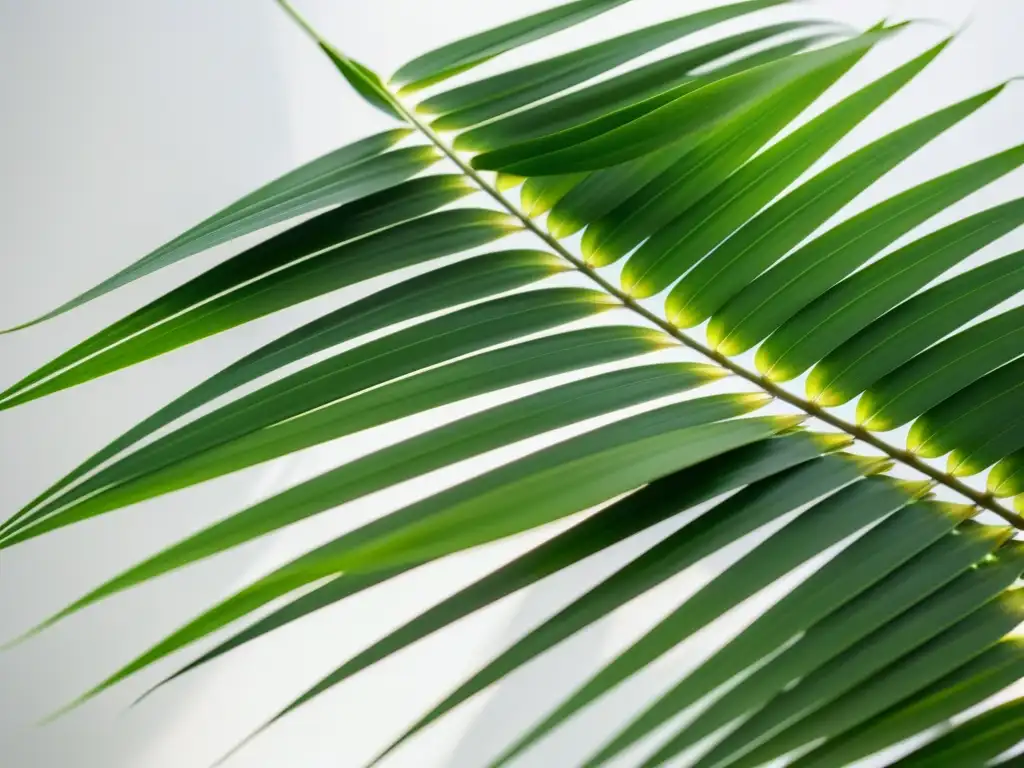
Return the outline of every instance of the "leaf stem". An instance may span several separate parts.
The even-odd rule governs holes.
[[[301,28],[318,44],[326,42],[308,21],[292,4],[289,0],[275,0],[278,4],[292,19]]]

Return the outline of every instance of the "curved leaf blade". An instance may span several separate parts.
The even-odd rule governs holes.
[[[973,512],[973,507],[919,501],[898,511],[862,536],[765,612],[740,634],[647,708],[610,742],[585,763],[584,768],[594,768],[605,763],[683,710],[749,667],[754,665],[793,638],[883,578],[945,534]]]
[[[548,216],[547,225],[549,232],[557,238],[567,237],[610,213],[622,200],[627,199],[663,172],[664,168],[677,160],[697,143],[695,139],[684,139],[663,149],[626,163],[593,172],[554,207]],[[723,76],[774,61],[801,51],[819,40],[819,37],[783,43],[750,55],[733,64],[721,67],[708,75],[714,77]]]
[[[847,276],[901,236],[964,197],[1024,163],[1024,145],[968,165],[921,184],[882,202],[843,222],[799,249],[749,283],[712,316],[707,333],[709,343],[721,353],[733,355],[746,351],[765,338],[798,311]]]
[[[681,38],[722,22],[782,3],[788,0],[746,0],[666,21],[548,59],[464,85],[430,97],[417,106],[417,112],[438,116],[430,125],[438,131],[458,130],[479,124],[563,91]]]
[[[391,84],[401,86],[407,92],[435,83],[476,66],[498,55],[596,16],[624,3],[629,0],[577,0],[537,14],[529,16],[446,45],[417,57],[399,68],[390,80]]]
[[[990,371],[1024,354],[1024,308],[1017,308],[966,329],[930,348],[884,377],[870,388],[858,402],[857,413],[858,422],[873,430],[883,431],[901,426],[975,382]]]
[[[274,274],[307,258],[322,258],[324,252],[369,235],[369,239],[346,251],[333,251],[327,258],[354,258],[350,254],[369,246],[396,247],[390,236],[373,238],[375,233],[428,214],[474,191],[460,175],[441,175],[411,180],[322,214],[237,255],[106,328],[51,361],[0,394],[0,408],[10,407],[64,389],[159,355],[308,298],[311,291],[293,289],[285,300],[249,310],[243,306],[230,313],[228,321],[214,322],[212,309],[228,303],[223,295],[235,290],[246,291],[246,285],[258,279],[263,302],[266,294],[284,275]],[[405,229],[409,237],[435,238],[440,234],[429,218]],[[463,216],[446,224],[453,230],[493,219],[491,213]],[[431,150],[425,155],[428,163],[436,161]],[[503,229],[493,229],[496,237]],[[423,252],[429,259],[430,247]],[[255,306],[257,298],[247,299]]]
[[[350,195],[351,177],[362,179],[366,174],[364,163],[371,161],[411,134],[410,129],[394,129],[367,138],[333,151],[285,175],[244,197],[94,287],[35,319],[1,331],[5,333],[31,326],[62,314],[144,276],[212,247],[301,214],[354,199]]]
[[[794,190],[749,221],[696,264],[671,291],[666,302],[666,314],[677,326],[692,327],[707,319],[752,280],[772,265],[876,181],[916,151],[989,101],[996,94],[988,93],[949,108],[894,132],[839,161]]]
[[[457,593],[409,622],[352,658],[319,685],[336,684],[421,638],[498,599],[670,517],[680,511],[722,493],[785,471],[805,462],[820,458],[820,451],[842,447],[820,436],[797,433],[745,447],[656,481],[604,509]],[[348,595],[350,587],[332,582],[272,614],[221,644],[164,681],[168,681],[282,625]]]
[[[409,397],[401,401],[377,386],[491,346],[587,317],[615,306],[604,293],[587,289],[555,288],[512,295],[465,308],[359,346],[309,366],[212,411],[124,457],[22,517],[15,529],[8,528],[0,542],[2,548],[75,520],[100,513],[278,455],[375,424],[377,418],[407,415],[419,407],[447,402],[485,381],[489,387],[510,378],[507,369],[476,370],[493,362],[493,358],[471,357],[459,364],[434,369],[423,378],[404,378],[396,388],[427,396],[427,404]],[[522,348],[497,354],[515,359]],[[357,401],[351,396],[366,390],[367,400]],[[454,386],[461,378],[467,386]]]
[[[533,106],[462,132],[455,138],[453,146],[456,150],[484,152],[569,129],[672,89],[691,79],[693,70],[749,46],[781,34],[810,26],[809,22],[788,22],[750,30],[688,50]]]
[[[780,327],[758,348],[755,363],[759,371],[775,381],[789,380],[807,370],[850,338],[932,281],[982,248],[1020,225],[1024,218],[1024,199],[978,213],[944,228],[883,257],[845,279],[803,308]]]
[[[840,768],[945,722],[1017,682],[1024,674],[1024,641],[1018,637],[1008,637],[905,702],[902,702],[864,724],[828,741],[793,763],[794,768]]]
[[[831,60],[846,55],[852,47],[868,48],[886,33],[876,32],[865,34],[849,42],[771,62],[721,79],[716,79],[694,90],[686,84],[680,87],[686,92],[676,98],[653,97],[655,108],[648,112],[644,102],[606,117],[607,131],[588,123],[575,131],[569,131],[478,155],[471,160],[474,168],[537,176],[595,170],[635,159],[686,137],[699,137],[748,105],[751,100],[764,97],[777,88]]]
[[[883,315],[828,355],[812,369],[807,382],[808,395],[822,405],[833,406],[845,403],[896,369],[978,316],[1024,289],[1024,254],[1018,253],[999,258],[941,283],[904,302]]]
[[[212,526],[132,569],[115,580],[121,589],[267,533],[308,516],[431,471],[538,434],[616,410],[685,391],[717,376],[716,370],[690,364],[662,364],[611,372],[559,387],[470,416],[379,451],[300,484]],[[190,668],[294,619],[354,594],[353,590],[380,583],[376,577],[367,580],[346,573],[268,617],[195,662]],[[239,602],[231,598],[180,629],[106,680],[94,693],[219,629],[238,616],[230,608]],[[571,530],[521,558],[523,565],[509,565],[483,580],[483,584],[519,584],[518,579],[539,576],[563,543],[569,555],[605,539]],[[742,401],[728,397],[719,399],[723,414],[734,415],[743,410]],[[463,599],[453,596],[444,604],[461,605]],[[489,585],[469,594],[491,593]],[[601,534],[625,528],[621,522]],[[590,532],[596,523],[590,522],[583,529]],[[100,590],[109,595],[112,585]],[[521,574],[509,581],[509,573]]]
[[[658,766],[736,719],[759,711],[793,681],[804,678],[857,645],[873,632],[888,625],[923,600],[930,599],[937,605],[944,605],[944,594],[957,596],[956,590],[934,594],[948,584],[957,584],[957,577],[973,580],[971,567],[983,560],[1012,536],[1012,530],[981,525],[967,521],[958,527],[956,534],[943,537],[883,580],[814,625],[798,641],[730,689],[664,744],[643,764],[643,768]]]
[[[831,147],[921,71],[943,49],[940,44],[836,104],[752,160],[697,204],[651,236],[627,261],[623,271],[622,285],[639,296],[651,295],[669,284],[688,267],[703,257],[743,225],[795,181]],[[848,50],[865,52],[880,38],[863,36],[845,44]]]
[[[780,87],[765,98],[756,100],[714,130],[703,140],[630,198],[626,199],[606,216],[592,223],[584,235],[581,248],[588,263],[599,266],[611,263],[627,253],[647,237],[669,223],[715,189],[852,67],[863,55],[863,50],[855,49],[850,53]]]
[[[840,734],[921,689],[991,647],[1024,619],[1024,591],[1011,589],[997,596],[966,617],[838,698],[822,706],[820,699],[814,703],[817,708],[730,764],[738,768],[752,768],[816,740]],[[824,700],[849,683],[856,675],[848,668],[836,672]],[[797,693],[808,682],[799,684],[770,705],[772,711],[788,695]],[[732,744],[735,733],[729,736]]]

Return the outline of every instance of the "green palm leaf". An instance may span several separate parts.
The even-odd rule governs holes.
[[[267,725],[427,637],[659,524],[687,520],[481,665],[380,753],[376,764],[436,721],[556,646],[747,535],[755,543],[722,571],[505,745],[496,745],[495,768],[511,761],[783,576],[802,580],[706,659],[586,746],[585,768],[608,765],[673,720],[674,730],[634,765],[666,765],[717,732],[721,737],[686,765],[755,767],[786,757],[802,768],[840,767],[922,734],[1011,686],[1024,675],[1024,654],[1014,631],[1023,618],[1021,518],[1000,500],[1024,504],[1024,258],[996,243],[1024,223],[1023,199],[993,200],[920,236],[916,231],[1021,166],[1024,144],[998,150],[880,199],[851,217],[847,207],[1003,93],[1006,83],[970,95],[831,160],[857,128],[950,50],[948,38],[864,84],[835,94],[876,48],[901,45],[904,23],[859,30],[776,14],[786,0],[745,0],[634,29],[620,0],[576,0],[443,46],[405,63],[389,82],[324,39],[284,0],[279,0],[357,94],[404,126],[342,147],[262,187],[23,328],[71,310],[181,260],[276,224],[280,229],[73,346],[0,392],[0,411],[44,398],[316,298],[330,305],[321,315],[234,361],[111,441],[0,524],[0,549],[273,459],[415,417],[443,406],[469,409],[241,508],[87,591],[32,633],[129,588],[405,482],[459,467],[455,484],[379,516],[291,560],[213,605],[94,685],[78,704],[196,644],[212,641],[149,691],[319,611],[451,555],[560,521],[560,531],[367,644],[269,719]],[[980,765],[1012,747],[1024,733],[1017,701],[956,726],[893,765]],[[624,21],[616,36],[508,69],[499,56],[609,12]],[[480,473],[473,462],[512,447],[518,457]],[[906,450],[879,433],[909,425]],[[835,408],[856,401],[856,425]],[[706,325],[706,342],[684,330]]]

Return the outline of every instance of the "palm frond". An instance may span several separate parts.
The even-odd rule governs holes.
[[[577,0],[418,55],[388,81],[335,47],[281,0],[352,88],[402,126],[343,147],[269,183],[90,289],[17,329],[52,318],[207,249],[275,225],[274,233],[86,339],[1,392],[0,411],[57,393],[318,297],[334,296],[330,310],[229,365],[107,444],[0,524],[0,548],[289,454],[479,397],[476,408],[310,478],[226,517],[101,584],[35,629],[33,633],[123,590],[386,489],[517,446],[521,453],[322,543],[224,599],[98,683],[77,704],[248,617],[257,617],[155,684],[154,689],[300,619],[451,555],[562,520],[564,529],[370,643],[266,720],[271,723],[425,637],[669,519],[690,519],[524,635],[454,688],[379,754],[377,763],[434,722],[565,640],[748,534],[760,540],[503,748],[490,767],[503,766],[776,580],[819,565],[712,655],[587,748],[584,768],[606,765],[672,721],[676,728],[637,764],[665,766],[716,733],[725,734],[687,764],[750,768],[790,756],[802,768],[849,765],[957,717],[1021,679],[1024,549],[1014,537],[1024,520],[1000,500],[1024,504],[1024,260],[998,243],[1024,223],[1022,198],[933,225],[949,209],[1024,164],[1024,144],[996,151],[843,216],[896,169],[1003,96],[1002,83],[912,120],[836,160],[836,147],[950,49],[947,38],[839,99],[830,96],[877,47],[900,45],[903,23],[856,31],[820,19],[781,20],[774,12],[788,0],[747,0],[675,18],[546,59],[472,79],[475,66],[618,8],[630,0]],[[1024,738],[1019,701],[960,724],[893,765],[982,765]],[[712,696],[714,700],[680,726],[678,715]],[[908,429],[905,447],[880,434],[901,427]],[[353,302],[341,290],[358,284],[371,290]]]

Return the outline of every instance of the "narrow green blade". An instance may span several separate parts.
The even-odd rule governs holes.
[[[765,338],[798,311],[865,263],[901,236],[964,197],[1024,163],[1024,145],[971,164],[921,184],[882,202],[838,225],[801,248],[752,281],[715,313],[709,324],[707,334],[709,342],[716,350],[732,356],[746,351]]]
[[[775,381],[789,380],[802,373],[870,324],[935,279],[979,250],[1024,222],[1024,199],[964,219],[918,240],[882,258],[847,278],[804,307],[770,336],[759,348],[755,358],[758,370]]]
[[[380,76],[359,62],[347,57],[327,42],[320,42],[319,46],[332,62],[346,80],[360,96],[370,104],[391,117],[404,122],[408,122],[406,116],[398,105],[396,99],[385,87]]]
[[[979,609],[984,613],[983,627],[990,628],[993,617],[1000,630],[974,651],[979,653],[1020,622],[1020,596],[1012,597],[1010,607],[999,601],[985,606],[1016,581],[1024,567],[1024,550],[1011,544],[994,560],[969,571],[936,594],[823,665],[777,696],[766,706],[729,734],[728,738],[706,754],[694,767],[706,768],[717,764],[727,755],[743,755],[740,760],[728,764],[746,768],[786,753],[794,745],[783,738],[773,743],[775,734],[781,735],[788,726],[816,712],[895,662],[965,619],[971,627]],[[890,673],[881,677],[895,682],[900,675]],[[914,669],[912,665],[904,664],[908,672]],[[1007,607],[1013,622],[1008,624]],[[862,700],[859,709],[867,709]]]
[[[902,425],[942,402],[994,369],[1024,354],[1024,308],[1016,308],[969,328],[935,345],[884,377],[870,388],[858,402],[857,421],[872,430],[890,430]]]
[[[633,254],[623,270],[623,285],[638,296],[650,295],[667,286],[687,268],[712,250],[794,182],[831,147],[921,71],[943,49],[940,44],[836,104],[755,158],[697,204],[657,232]]]
[[[676,142],[663,149],[624,164],[593,172],[554,207],[548,217],[547,226],[552,235],[559,238],[566,237],[605,216],[625,199],[629,198],[692,148],[698,142],[692,138]],[[784,43],[750,55],[737,62],[715,70],[708,75],[712,77],[726,76],[798,53],[819,40],[812,38]]]
[[[443,556],[536,527],[590,507],[665,475],[794,426],[794,418],[768,417],[706,424],[705,404],[699,399],[642,414],[534,454],[398,514],[402,521],[389,521],[385,530],[371,537],[361,530],[358,544],[346,544],[341,551],[329,544],[311,565],[314,570],[324,567],[351,572],[372,571]],[[715,419],[720,417],[717,409],[711,409]]]
[[[985,765],[992,759],[1018,744],[1024,731],[1024,699],[1015,699],[986,711],[965,722],[894,764],[894,768],[960,768],[966,766]],[[1019,765],[1019,758],[1000,765]]]
[[[588,174],[569,174],[562,176],[551,176],[531,178],[526,181],[521,192],[521,203],[523,211],[530,217],[538,217],[547,212],[577,185],[586,178]]]
[[[801,498],[810,499],[853,481],[868,468],[842,454],[827,457],[769,475],[756,472],[743,478],[753,483],[731,499],[715,507],[621,569],[523,637],[467,680],[396,740],[381,757],[462,703],[545,651],[728,543],[785,513]],[[649,486],[657,499],[668,492],[667,501],[679,509],[685,509],[712,498],[719,491],[738,487],[732,456],[711,462]]]
[[[460,133],[454,141],[454,148],[461,151],[488,151],[529,139],[537,138],[576,126],[654,96],[683,84],[692,78],[691,72],[720,58],[772,37],[810,26],[809,22],[789,22],[750,30],[694,48],[619,75]]]
[[[820,67],[771,93],[769,98],[757,100],[731,118],[634,195],[626,199],[608,214],[589,226],[582,242],[582,250],[587,262],[599,266],[612,263],[631,250],[653,232],[659,230],[717,187],[851,68],[865,53],[856,48],[845,56]]]
[[[306,299],[335,287],[318,279],[313,287],[303,289],[302,280],[295,277],[303,269],[294,265],[328,249],[334,249],[347,242],[433,212],[473,191],[464,178],[455,174],[414,179],[322,214],[239,254],[95,334],[0,393],[0,408],[9,407],[95,378],[167,352]],[[492,234],[497,238],[506,228],[489,212],[459,216],[459,221],[434,220],[439,225],[464,232],[475,242],[470,225],[493,221]],[[441,231],[427,219],[404,230],[406,237],[437,238]],[[353,248],[331,251],[327,258],[357,259],[363,243]],[[287,296],[273,300],[268,297],[282,281],[290,281]],[[226,294],[240,289],[248,304],[241,306]],[[389,237],[378,237],[365,242],[387,249]],[[258,281],[258,295],[245,289],[250,282]],[[433,150],[426,150],[425,162],[434,163]],[[426,247],[421,253],[429,259],[433,249]],[[359,279],[359,268],[353,264],[353,278]],[[445,244],[442,255],[452,246]]]
[[[987,488],[989,492],[998,497],[1005,497],[1014,496],[1024,492],[1024,451],[1018,451],[999,462],[990,472],[987,481]]]
[[[997,89],[948,108],[896,131],[839,161],[800,186],[756,216],[693,267],[671,291],[666,302],[666,314],[672,322],[682,327],[691,327],[704,321],[766,269],[780,259],[875,182],[923,146],[971,114],[995,96]]]
[[[399,68],[389,82],[394,85],[403,86],[403,91],[410,91],[437,82],[474,67],[500,54],[584,21],[622,4],[628,0],[578,0],[523,18],[449,44],[417,57]]]
[[[359,346],[312,365],[235,400],[138,449],[24,516],[0,543],[1,548],[80,518],[81,513],[90,516],[252,464],[249,451],[260,461],[404,415],[479,392],[480,382],[487,382],[483,391],[530,372],[526,369],[512,373],[495,365],[494,357],[474,357],[396,382],[396,390],[366,392],[366,399],[357,401],[350,396],[488,347],[587,317],[615,306],[603,292],[574,288],[554,288],[515,294],[468,307]],[[513,347],[494,352],[515,360],[524,351]],[[635,331],[647,336],[668,339],[651,331]],[[405,388],[406,399],[396,397]]]
[[[990,648],[1024,619],[1024,592],[1018,589],[1006,591],[953,626],[839,698],[776,735],[732,764],[737,768],[752,768],[822,738],[829,738],[866,721],[873,715],[923,689],[936,680]]]
[[[943,537],[896,571],[810,628],[798,641],[729,690],[670,739],[643,764],[643,768],[660,765],[737,719],[757,711],[795,680],[806,677],[918,603],[986,557],[1012,535],[1012,530],[981,525],[968,521],[960,525],[954,535]]]
[[[1024,674],[1024,639],[1012,637],[1003,640],[914,696],[911,700],[900,703],[865,723],[834,738],[792,763],[793,768],[841,768],[949,720],[1017,682]]]
[[[430,97],[417,105],[417,112],[438,117],[430,125],[437,131],[459,130],[484,122],[563,91],[683,37],[737,17],[782,3],[788,0],[747,0],[742,2],[710,9],[650,26],[555,57],[467,84]]]
[[[351,200],[373,191],[365,187],[373,160],[411,133],[409,129],[395,129],[378,134],[333,151],[287,174],[244,197],[91,289],[41,316],[3,332],[8,332],[30,326],[64,313],[142,277],[214,246],[304,213]],[[378,191],[415,173],[411,168],[405,176],[393,175],[386,183],[382,179]]]
[[[1018,408],[1024,404],[1024,397],[1005,398],[1011,402],[1009,415],[1003,423],[993,427],[990,433],[984,436],[972,435],[951,452],[947,460],[947,472],[957,477],[974,475],[990,467],[1024,447],[1024,417],[1020,416]]]
[[[1024,289],[1024,252],[997,259],[941,283],[906,301],[873,322],[819,362],[808,376],[808,394],[820,404],[830,407],[845,403],[949,334]]]
[[[429,609],[345,663],[330,677],[336,683],[367,667],[472,612],[668,518],[696,502],[698,491],[706,498],[742,485],[745,480],[759,480],[816,457],[824,445],[817,445],[813,436],[797,434],[745,447],[657,481],[611,505]],[[271,614],[228,639],[160,683],[167,682],[247,642],[352,594],[352,586],[340,582],[352,578],[343,575]],[[392,484],[431,464],[420,463],[411,471],[405,467],[403,473],[384,483]],[[710,487],[699,489],[698,472],[709,472]],[[469,452],[458,452],[447,451],[445,461],[450,463]],[[482,437],[490,437],[492,425],[481,425]],[[392,458],[396,465],[403,461],[412,451]],[[436,447],[423,441],[423,456]],[[367,578],[376,583],[379,577],[372,573]],[[565,395],[580,394],[565,387]],[[521,413],[530,413],[524,401]]]
[[[942,536],[947,534],[973,510],[969,507],[925,501],[913,504],[893,514],[844,550],[777,603],[734,639],[651,705],[603,748],[585,763],[585,768],[594,768],[605,763],[695,702],[766,656],[887,575]]]
[[[235,546],[319,512],[498,447],[589,418],[687,390],[716,376],[717,370],[690,364],[664,364],[616,371],[555,388],[462,419],[354,461],[298,485],[219,522],[137,566],[76,603],[80,608],[92,601],[217,552]],[[102,684],[106,687],[218,629],[237,618],[237,612],[229,609],[239,601],[229,599],[162,641]],[[247,640],[295,618],[353,594],[352,577],[347,575],[298,600],[299,608],[289,606],[258,623],[260,631],[247,630],[243,635]],[[722,415],[735,415],[743,411],[743,399],[725,395],[720,400]],[[546,556],[525,556],[531,564],[523,573],[537,573],[538,563],[548,562]],[[203,658],[211,658],[246,640],[234,640]],[[553,543],[540,549],[543,553],[555,547]],[[356,576],[355,585],[364,583]]]
[[[867,49],[888,32],[874,32],[862,35],[853,40],[766,64],[720,79],[693,90],[687,85],[680,86],[687,92],[665,103],[658,96],[656,109],[647,112],[643,103],[619,111],[626,115],[619,119],[616,112],[600,120],[607,122],[607,129],[593,127],[593,123],[571,130],[478,155],[471,160],[474,167],[485,170],[499,170],[528,176],[580,172],[608,167],[640,157],[685,137],[705,134],[748,105],[752,100],[763,98],[778,88],[828,62],[846,55],[854,48]]]
[[[1002,427],[1017,423],[1019,414],[1024,413],[1024,357],[996,369],[927,412],[915,421],[907,437],[907,448],[920,455],[929,458],[943,455],[952,449],[977,445]]]
[[[873,477],[855,483],[820,502],[783,528],[704,587],[573,693],[550,714],[518,740],[493,763],[494,768],[505,764],[576,713],[733,607],[807,560],[863,527],[873,523],[910,502],[916,489],[907,489],[887,478]],[[799,501],[788,509],[796,509],[810,499],[798,496]]]
[[[450,308],[457,302],[478,300],[530,284],[565,270],[567,266],[564,260],[540,251],[504,251],[476,257],[417,276],[329,313],[296,329],[250,353],[179,397],[117,438],[46,490],[0,527],[0,534],[35,507],[123,451],[179,418],[229,392],[297,361],[368,333],[429,313]]]

